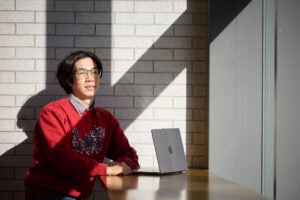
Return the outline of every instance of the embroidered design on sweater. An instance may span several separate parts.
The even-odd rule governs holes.
[[[74,149],[78,152],[82,154],[85,153],[90,156],[92,154],[100,152],[102,148],[102,141],[105,135],[105,130],[100,127],[95,127],[87,133],[86,132],[84,140],[80,138],[79,137],[78,130],[75,128],[73,128],[73,136],[72,145]]]

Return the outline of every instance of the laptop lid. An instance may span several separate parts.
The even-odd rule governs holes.
[[[167,128],[163,129],[152,129],[151,131],[154,145],[158,163],[160,173],[165,173],[185,171],[187,170],[187,163],[185,154],[179,128]]]

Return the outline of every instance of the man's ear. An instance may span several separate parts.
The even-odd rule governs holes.
[[[73,83],[72,79],[68,79],[70,80],[67,80],[68,85],[71,87],[72,87]]]

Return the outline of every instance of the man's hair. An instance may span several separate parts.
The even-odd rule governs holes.
[[[103,70],[101,61],[94,53],[87,51],[75,51],[66,56],[58,65],[57,70],[56,77],[60,85],[65,91],[68,94],[72,93],[72,89],[69,83],[73,83],[74,70],[74,66],[77,61],[83,58],[87,58],[88,57],[92,59],[96,65],[99,71],[99,76],[102,77],[102,70]]]

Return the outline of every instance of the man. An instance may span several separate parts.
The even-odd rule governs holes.
[[[95,107],[95,96],[99,88],[100,81],[103,73],[101,61],[95,54],[85,51],[76,51],[68,55],[59,63],[57,71],[57,78],[61,86],[69,96],[65,98],[52,102],[45,106],[41,111],[35,129],[33,160],[33,167],[27,171],[25,180],[26,194],[26,200],[46,200],[50,199],[65,200],[74,200],[88,197],[92,190],[96,176],[113,175],[126,175],[131,174],[131,170],[139,168],[138,159],[136,152],[130,145],[124,133],[115,117],[108,111],[99,107]],[[112,159],[111,163],[107,165],[103,161],[105,157]]]

